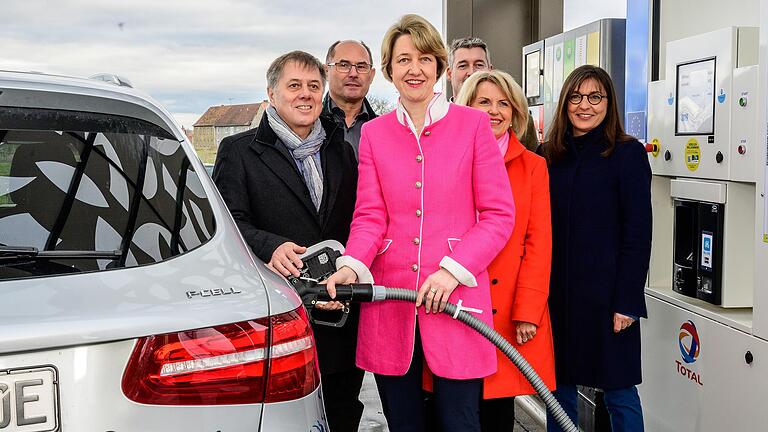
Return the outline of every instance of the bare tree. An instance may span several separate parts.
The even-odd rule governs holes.
[[[378,115],[382,115],[390,112],[395,109],[395,104],[390,100],[379,96],[373,95],[368,95],[367,97],[368,101],[371,105],[374,111]]]

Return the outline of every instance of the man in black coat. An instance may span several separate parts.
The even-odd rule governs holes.
[[[309,246],[324,240],[332,239],[345,243],[348,237],[356,197],[357,165],[353,149],[344,139],[344,131],[333,122],[320,118],[326,76],[322,63],[310,54],[295,50],[276,59],[267,71],[268,91],[270,104],[257,128],[226,138],[221,142],[213,174],[213,179],[245,239],[255,254],[277,272],[285,276],[292,274],[298,276],[299,256]],[[329,424],[332,431],[357,431],[363,407],[358,397],[363,372],[354,365],[359,308],[353,308],[344,328],[315,326],[314,331],[322,377],[323,395]],[[335,302],[327,304],[328,309],[336,309],[341,305]]]
[[[372,57],[369,47],[361,41],[345,40],[335,42],[330,46],[326,56],[326,72],[328,76],[328,92],[324,100],[322,116],[335,121],[344,130],[345,140],[351,144],[357,156],[362,125],[366,122],[377,117],[366,97],[375,74],[375,70],[372,65]]]

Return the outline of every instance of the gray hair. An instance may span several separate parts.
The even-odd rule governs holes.
[[[285,67],[289,62],[294,62],[298,65],[308,69],[316,68],[320,75],[324,87],[327,79],[324,65],[314,56],[306,52],[297,50],[282,55],[273,61],[268,68],[266,76],[268,88],[275,89]]]
[[[455,39],[452,41],[449,53],[449,63],[452,68],[456,50],[464,48],[469,49],[478,47],[483,49],[486,55],[486,60],[488,64],[491,64],[490,53],[486,43],[484,40],[478,37],[465,37],[463,38]]]
[[[369,57],[369,61],[372,65],[372,54],[370,48],[361,40],[338,40],[332,44],[329,48],[327,52],[326,59],[325,58],[326,64],[331,62],[335,55],[335,51],[338,45],[345,42],[349,42],[356,43],[362,46],[366,50]]]

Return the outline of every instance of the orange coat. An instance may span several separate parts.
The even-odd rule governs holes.
[[[488,268],[495,330],[507,339],[529,362],[551,391],[555,389],[553,339],[550,321],[548,303],[552,237],[548,170],[544,159],[524,147],[514,133],[510,133],[510,141],[504,159],[515,202],[515,226],[510,239]],[[510,360],[500,351],[496,349],[498,368],[496,373],[483,380],[483,399],[509,397],[536,393]],[[537,323],[537,332],[534,338],[521,346],[516,341],[516,321]],[[425,362],[423,370],[423,388],[429,392],[433,389],[432,374]]]
[[[510,141],[504,160],[511,185],[516,209],[515,227],[509,241],[488,268],[491,285],[494,325],[495,329],[508,340],[526,358],[550,389],[555,389],[553,342],[548,304],[552,238],[548,172],[545,159],[524,148],[514,133],[510,133]],[[497,398],[536,393],[534,389],[506,356],[497,350],[498,372],[484,379],[484,399]],[[534,338],[521,346],[516,341],[516,320],[537,324],[537,332]]]

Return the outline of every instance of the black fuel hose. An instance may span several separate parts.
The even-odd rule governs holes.
[[[549,411],[563,430],[567,432],[580,432],[527,360],[518,352],[510,342],[484,322],[462,309],[457,312],[458,305],[451,303],[447,303],[443,313],[455,318],[464,323],[482,335],[492,343],[511,360],[540,396]],[[390,300],[416,302],[418,291],[399,288],[391,288],[368,284],[350,284],[346,285],[336,285],[337,294],[334,300],[344,301],[367,302]],[[312,295],[316,295],[318,300],[331,300],[323,284],[318,286],[305,288],[305,292]],[[303,296],[302,292],[298,293]]]

